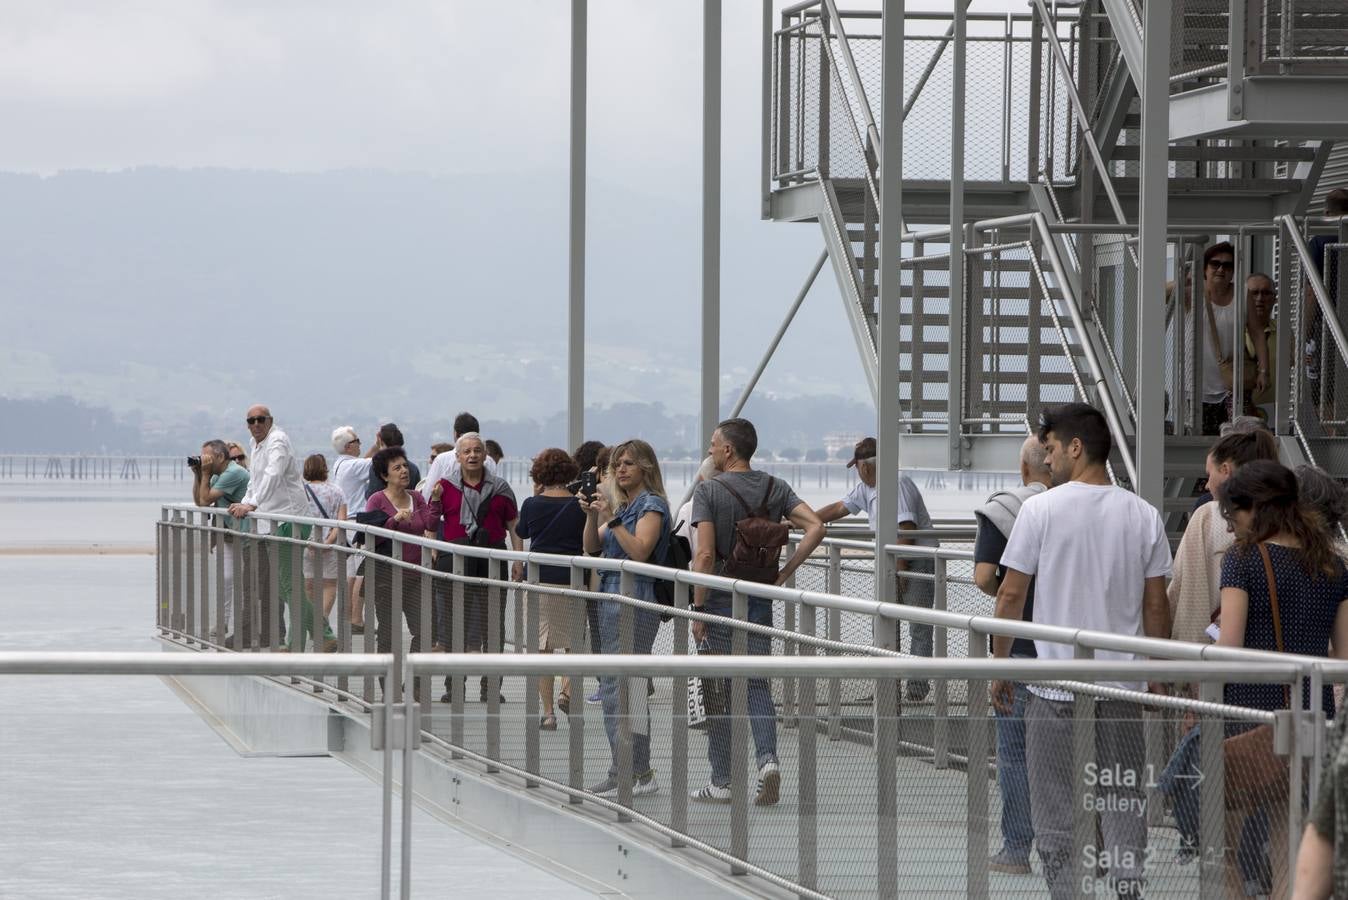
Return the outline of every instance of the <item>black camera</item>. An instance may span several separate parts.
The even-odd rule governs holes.
[[[568,484],[566,488],[571,494],[579,494],[588,502],[592,501],[597,490],[596,477],[594,471],[587,471],[582,473],[580,478]]]
[[[189,456],[187,459],[187,463],[189,467],[194,469],[201,467],[201,457],[197,456]]]

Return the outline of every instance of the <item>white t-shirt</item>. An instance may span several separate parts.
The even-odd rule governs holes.
[[[1145,579],[1170,575],[1172,558],[1163,523],[1156,509],[1129,491],[1113,486],[1070,482],[1025,500],[1017,517],[1000,565],[1036,577],[1033,618],[1034,623],[1128,635],[1143,635],[1143,595]],[[1034,641],[1039,659],[1072,659],[1075,653],[1070,645],[1038,640]],[[1030,691],[1053,700],[1072,699],[1068,693],[1031,685]],[[1096,659],[1133,660],[1135,654],[1098,650]],[[1129,690],[1146,690],[1143,682],[1112,682],[1108,685]]]
[[[365,511],[372,460],[368,458],[339,455],[334,462],[331,471],[332,481],[341,492],[345,500],[349,516],[354,518],[356,514]]]
[[[1203,402],[1212,403],[1221,402],[1229,391],[1221,375],[1220,361],[1230,356],[1232,344],[1235,314],[1235,300],[1223,307],[1204,300],[1212,310],[1220,348],[1213,349],[1211,330],[1204,313],[1204,321],[1200,324],[1204,335],[1203,378]]]
[[[901,524],[911,522],[918,530],[931,530],[932,523],[920,491],[910,477],[900,473],[897,522]],[[850,513],[855,514],[864,511],[873,524],[876,518],[877,490],[858,480],[857,484],[841,501]],[[915,540],[916,545],[927,546],[939,546],[939,541],[933,537]]]

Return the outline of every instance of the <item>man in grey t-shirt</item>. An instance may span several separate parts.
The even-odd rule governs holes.
[[[761,505],[771,521],[786,519],[805,532],[795,551],[777,575],[776,584],[784,582],[813,551],[824,537],[824,526],[808,505],[797,497],[788,484],[768,474],[751,470],[749,463],[757,447],[756,429],[748,420],[738,418],[722,421],[712,436],[709,453],[719,475],[698,485],[694,491],[691,520],[698,536],[693,568],[697,572],[719,574],[735,543],[735,522],[753,516]],[[758,780],[755,803],[763,807],[778,802],[781,776],[776,753],[775,712],[767,679],[748,679],[748,713],[755,746]],[[709,783],[691,795],[696,802],[729,803],[731,798],[730,719],[723,710],[708,719],[708,757],[713,771]],[[691,627],[702,652],[725,654],[731,653],[732,627],[695,621]],[[730,619],[733,615],[731,594],[695,586],[693,608]],[[748,597],[748,622],[769,626],[773,624],[771,600]],[[772,641],[763,634],[747,634],[748,654],[769,655]]]

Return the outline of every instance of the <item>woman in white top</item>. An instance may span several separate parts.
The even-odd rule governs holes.
[[[332,528],[321,539],[322,547],[305,551],[303,562],[303,576],[309,583],[309,597],[318,597],[320,588],[323,601],[323,613],[325,620],[329,617],[335,602],[338,571],[338,554],[336,550],[326,549],[341,539],[342,529]],[[342,520],[347,519],[347,507],[342,491],[328,480],[328,466],[323,454],[313,454],[305,459],[303,471],[311,515],[320,518]]]

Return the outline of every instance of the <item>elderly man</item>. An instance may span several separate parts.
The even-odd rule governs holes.
[[[430,487],[432,512],[440,523],[439,538],[446,542],[505,550],[507,537],[515,550],[521,550],[523,545],[515,530],[518,517],[518,504],[509,484],[487,470],[485,445],[479,434],[467,431],[457,439],[455,455],[458,464]],[[497,612],[498,634],[493,642],[489,635],[488,589],[478,584],[464,584],[464,652],[501,652],[503,648],[505,603],[503,591],[496,591],[501,600]],[[434,601],[436,649],[452,648],[452,588],[441,579]],[[496,567],[480,557],[464,557],[463,574],[477,578],[494,577],[504,581],[508,575],[503,560]],[[452,572],[453,555],[440,552],[434,564],[437,571]],[[487,701],[488,682],[484,675],[481,682],[480,700]],[[446,677],[446,692],[441,702],[451,702],[452,682]]]
[[[285,433],[275,425],[271,412],[265,405],[253,405],[247,412],[246,423],[252,438],[252,464],[247,492],[241,501],[230,506],[230,514],[241,519],[255,512],[307,517],[309,508],[300,464]],[[270,556],[277,556],[281,609],[288,608],[293,590],[293,581],[299,583],[302,618],[300,629],[291,621],[291,649],[303,651],[305,631],[313,632],[315,613],[312,605],[304,595],[303,579],[293,579],[292,566],[300,557],[298,549],[292,552],[293,545],[283,542],[269,544],[271,550],[258,554],[258,572],[261,600],[260,645],[267,646],[269,638],[266,631],[272,617],[270,587]],[[257,530],[270,533],[279,538],[308,537],[309,527],[304,526],[297,530],[291,522],[273,523],[259,520]],[[323,651],[335,652],[337,643],[325,621]],[[279,623],[283,613],[278,609],[275,614]]]
[[[872,522],[875,517],[877,473],[875,461],[877,446],[875,437],[867,437],[856,443],[852,460],[847,465],[857,469],[858,482],[847,496],[815,512],[825,524],[863,511]],[[904,531],[931,530],[932,524],[922,494],[910,477],[900,473],[898,480],[899,497],[897,521],[899,530],[898,544],[937,547],[940,543],[934,538],[912,538],[903,536]],[[904,604],[932,608],[934,599],[934,559],[930,557],[902,558],[896,560],[899,601]],[[933,629],[930,625],[910,623],[910,647],[912,655],[926,657],[932,656]],[[920,680],[913,680],[908,683],[905,699],[915,703],[923,701],[929,692],[929,682]],[[904,571],[927,576],[914,579],[903,579]]]
[[[361,456],[361,440],[352,426],[345,425],[334,430],[330,441],[337,455],[332,467],[332,480],[343,494],[347,509],[353,515],[364,509],[368,495],[373,456],[380,446],[377,441]],[[359,573],[363,557],[352,553],[347,560],[349,615],[353,634],[364,634],[364,609],[361,597],[363,578]]]
[[[1010,874],[1031,874],[1030,855],[1034,835],[1030,810],[1030,796],[1025,757],[1025,710],[1029,696],[1025,684],[1018,682],[1014,684],[1014,700],[1010,710],[996,710],[997,760],[997,778],[1002,797],[1001,828],[1004,847],[988,861],[990,870]],[[1047,451],[1037,435],[1030,435],[1023,443],[1020,454],[1021,487],[994,492],[975,512],[977,530],[974,553],[975,583],[982,592],[994,598],[1006,574],[1000,562],[1023,502],[1052,486],[1051,471],[1047,463]],[[1033,640],[1015,639],[1010,652],[1011,658],[1036,658]],[[1022,617],[1023,621],[1033,621],[1034,581],[1032,577],[1027,590]]]

